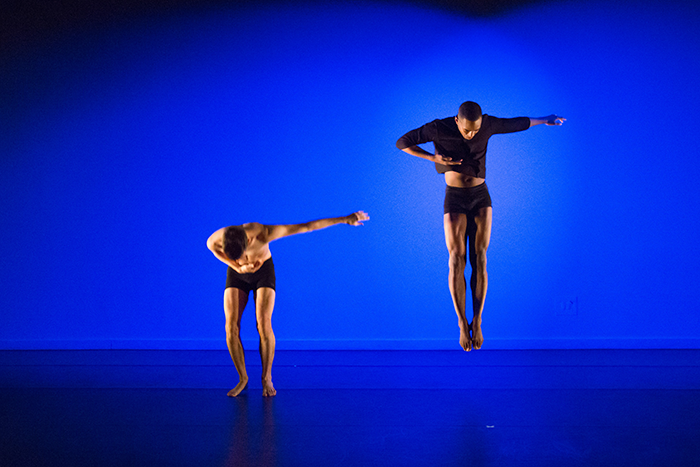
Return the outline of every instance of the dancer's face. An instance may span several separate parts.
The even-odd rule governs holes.
[[[458,115],[455,119],[459,130],[463,137],[468,140],[472,139],[480,129],[482,121],[481,117],[476,121],[471,121],[466,119],[461,119]]]

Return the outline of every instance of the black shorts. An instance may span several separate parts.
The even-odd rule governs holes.
[[[275,289],[276,282],[274,265],[271,257],[262,264],[258,270],[252,273],[246,273],[242,274],[237,272],[229,266],[227,270],[226,288],[234,287],[248,293],[252,290],[256,290],[261,287],[267,287]]]
[[[476,215],[481,208],[492,206],[492,201],[486,183],[474,187],[462,188],[446,186],[446,190],[444,202],[444,213],[463,213],[471,216]]]

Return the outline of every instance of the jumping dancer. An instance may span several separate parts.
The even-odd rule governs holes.
[[[504,119],[483,114],[479,105],[474,102],[468,101],[459,106],[458,116],[435,120],[407,133],[397,141],[397,147],[408,154],[434,162],[438,173],[445,175],[446,189],[444,204],[444,229],[449,258],[449,273],[448,282],[460,330],[460,346],[466,351],[481,348],[484,340],[481,328],[483,311],[487,287],[486,253],[490,240],[492,221],[492,207],[491,200],[485,181],[485,159],[488,140],[492,135],[522,131],[539,124],[562,126],[565,119],[555,115],[538,118],[521,117]],[[466,281],[464,275],[466,264],[467,238],[471,271],[470,286],[472,297],[473,318],[470,324],[466,316]],[[431,154],[417,145],[433,141],[435,153]]]

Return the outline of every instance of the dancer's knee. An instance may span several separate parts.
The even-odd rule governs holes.
[[[262,320],[258,320],[257,325],[257,329],[260,337],[264,339],[268,339],[274,337],[274,334],[272,329],[271,320],[264,319]]]
[[[226,324],[225,325],[225,330],[227,338],[237,338],[240,334],[240,327],[238,323],[234,320],[227,320]]]
[[[458,271],[464,271],[466,263],[466,253],[464,248],[456,247],[449,250],[449,266],[451,270]]]
[[[485,271],[487,262],[487,252],[486,248],[481,248],[476,250],[474,254],[476,268]]]

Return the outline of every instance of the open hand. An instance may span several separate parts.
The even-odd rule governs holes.
[[[363,211],[359,211],[347,216],[347,223],[350,225],[356,226],[363,225],[362,222],[370,219],[368,215],[368,214]]]
[[[566,119],[562,117],[553,114],[545,118],[547,119],[546,125],[553,126],[561,126]]]
[[[453,161],[451,157],[446,157],[436,153],[435,156],[435,162],[442,165],[461,165],[462,161],[461,160]]]

